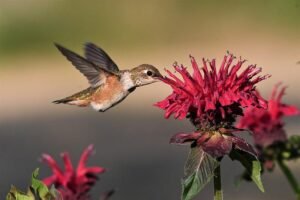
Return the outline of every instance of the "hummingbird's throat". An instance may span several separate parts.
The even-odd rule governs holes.
[[[136,83],[134,83],[134,80],[133,82],[131,74],[130,72],[126,72],[122,75],[121,80],[120,80],[124,90],[128,91],[135,87],[136,87]]]

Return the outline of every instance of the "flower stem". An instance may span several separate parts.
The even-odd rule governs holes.
[[[223,193],[222,189],[221,176],[221,166],[219,165],[214,171],[214,200],[223,200]]]
[[[294,191],[294,192],[297,196],[297,200],[300,200],[300,187],[296,179],[288,167],[284,162],[282,159],[278,159],[277,161],[279,166],[280,167],[282,171],[285,175]]]

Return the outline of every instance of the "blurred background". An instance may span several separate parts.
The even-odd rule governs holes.
[[[138,89],[122,103],[105,113],[98,113],[89,108],[80,108],[64,105],[53,105],[51,101],[64,97],[87,87],[87,81],[54,47],[53,42],[59,43],[81,54],[83,44],[89,40],[104,48],[122,69],[134,67],[142,63],[152,64],[161,68],[171,68],[174,61],[190,67],[189,53],[199,60],[203,57],[208,58],[216,58],[219,64],[227,50],[248,60],[248,64],[256,64],[263,67],[263,73],[272,74],[271,78],[258,85],[266,98],[274,84],[281,81],[288,86],[285,102],[300,106],[299,79],[300,65],[296,64],[300,59],[300,0],[264,0],[238,1],[162,0],[143,1],[133,0],[119,1],[105,0],[101,1],[33,0],[0,0],[0,159],[0,196],[2,200],[12,184],[24,190],[28,184],[31,173],[36,167],[40,167],[40,178],[50,175],[49,169],[39,161],[40,155],[46,151],[60,161],[59,152],[68,151],[72,156],[73,161],[77,162],[83,149],[90,144],[94,144],[97,152],[90,160],[89,165],[99,165],[108,169],[91,193],[96,200],[101,192],[115,187],[117,191],[112,200],[172,200],[180,198],[181,189],[180,182],[183,172],[183,167],[188,151],[187,147],[168,145],[169,138],[175,133],[192,130],[192,126],[186,121],[164,120],[162,111],[152,105],[167,96],[171,90],[165,85],[158,83]],[[236,176],[243,170],[238,163],[226,160],[223,166],[223,180],[226,199],[295,199],[291,189],[279,169],[273,174],[265,174],[263,178],[267,192],[263,195],[253,184],[245,183],[238,188],[233,185]],[[287,133],[292,134],[299,134],[299,118],[287,119]],[[212,199],[212,185],[208,185],[197,199]],[[299,162],[288,163],[300,179]]]

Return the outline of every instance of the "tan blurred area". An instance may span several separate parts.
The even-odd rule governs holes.
[[[78,155],[85,144],[101,140],[96,148],[103,152],[106,144],[105,140],[112,136],[99,136],[104,124],[107,131],[120,122],[122,126],[119,130],[124,130],[127,141],[134,131],[143,131],[145,127],[155,127],[156,133],[151,133],[143,139],[135,135],[136,140],[140,140],[141,154],[129,156],[135,149],[128,150],[128,155],[122,155],[121,161],[127,157],[133,161],[138,159],[157,170],[157,179],[149,180],[141,191],[146,195],[144,199],[175,199],[180,193],[180,179],[185,153],[181,147],[175,147],[170,150],[167,142],[169,136],[190,127],[185,122],[180,131],[180,121],[172,121],[170,126],[163,118],[163,112],[153,107],[154,103],[166,97],[171,91],[169,87],[161,83],[157,83],[138,89],[121,103],[104,114],[97,113],[88,108],[79,108],[63,105],[53,105],[52,101],[72,94],[89,86],[86,80],[60,53],[52,43],[56,42],[82,55],[84,42],[93,42],[105,49],[121,69],[131,68],[143,63],[156,65],[165,75],[164,68],[172,69],[172,65],[175,61],[190,68],[189,54],[193,55],[200,62],[203,57],[209,59],[216,58],[219,64],[227,51],[247,60],[246,64],[256,64],[263,68],[262,74],[272,74],[271,78],[258,84],[263,96],[267,98],[274,84],[281,82],[288,87],[284,101],[300,106],[299,80],[300,64],[296,64],[300,59],[300,2],[296,0],[252,1],[224,1],[168,0],[140,1],[136,0],[120,1],[84,1],[38,0],[16,1],[0,0],[0,130],[3,135],[2,142],[6,149],[2,151],[7,164],[1,165],[5,182],[1,182],[0,186],[6,190],[13,181],[24,185],[38,155],[46,150],[57,154],[67,147]],[[105,186],[105,181],[127,190],[140,184],[134,183],[130,186],[126,180],[135,175],[133,169],[140,175],[144,173],[131,164],[126,165],[128,171],[122,171],[115,163],[121,150],[114,146],[115,150],[110,154],[100,153],[105,162],[113,169],[111,173],[127,173],[121,181],[116,177],[106,178],[100,183]],[[171,158],[170,164],[178,164],[174,171],[175,179],[172,174],[163,177],[169,180],[170,187],[160,184],[168,193],[156,188],[156,193],[149,188],[154,187],[161,176],[153,163],[158,162],[161,169],[168,171],[170,166],[162,163]],[[22,165],[23,160],[16,162],[14,157],[6,154],[18,155],[24,153],[21,157],[32,156],[32,163],[28,164],[26,170],[20,171],[13,179],[14,173],[8,166]],[[280,173],[276,172],[276,176],[268,176],[268,183],[274,182],[276,187],[280,187],[281,182],[287,184]],[[13,148],[7,141],[17,141],[16,137],[22,137],[26,142],[26,149]],[[121,189],[120,194],[113,199],[142,199],[133,197],[136,191],[125,191]],[[53,147],[45,141],[36,146],[42,139],[39,133],[45,131],[45,125],[48,131],[43,136],[57,142]],[[230,186],[229,199],[247,199]],[[265,196],[258,194],[255,199],[273,199],[278,196],[278,192],[274,191]],[[242,190],[252,199],[251,194],[260,192],[254,188],[248,189],[246,185]],[[73,125],[80,128],[71,135],[65,131]],[[281,196],[293,197],[287,185]],[[299,127],[295,122],[288,130],[297,131]],[[155,144],[149,144],[160,140],[157,149],[150,153]],[[206,190],[202,197],[211,197],[211,190]],[[26,133],[33,136],[35,140],[26,140]],[[162,157],[156,157],[163,149],[169,153],[162,153]],[[154,161],[143,160],[145,154]],[[299,162],[291,166],[296,169]],[[141,129],[134,127],[138,123]],[[87,130],[84,134],[78,130]],[[149,149],[142,149],[145,144]],[[234,181],[230,180],[225,183],[229,184]],[[95,136],[90,132],[95,130]],[[160,137],[165,137],[163,143]],[[176,156],[179,151],[181,157]],[[1,191],[1,196],[6,192]],[[128,147],[124,147],[124,153]],[[109,139],[114,140],[117,136]],[[159,125],[163,130],[159,130]]]
[[[175,60],[190,68],[189,54],[194,55],[201,64],[202,56],[209,59],[216,58],[219,64],[222,60],[227,48],[236,55],[248,60],[245,65],[250,64],[256,64],[264,69],[262,74],[272,74],[271,78],[260,83],[258,87],[267,99],[272,88],[278,81],[288,86],[287,94],[285,98],[292,103],[296,104],[300,101],[299,82],[300,65],[296,63],[300,53],[297,43],[290,43],[282,38],[273,38],[273,41],[259,41],[256,46],[252,43],[248,41],[242,43],[235,43],[234,39],[230,42],[223,41],[223,43],[208,45],[202,45],[201,42],[190,43],[186,46],[181,44],[175,47],[170,48],[166,45],[156,49],[145,50],[142,52],[130,50],[123,53],[116,48],[108,51],[122,69],[134,67],[142,63],[150,63],[159,67],[162,72],[165,67],[172,70],[172,65]],[[33,114],[41,114],[51,112],[65,112],[63,106],[59,105],[52,106],[51,101],[74,93],[87,87],[88,84],[84,76],[78,71],[57,51],[57,55],[53,55],[49,58],[41,57],[43,58],[36,57],[8,61],[0,64],[6,66],[1,71],[1,91],[5,91],[1,99],[0,109],[7,114],[0,119],[12,119],[15,117],[22,117],[26,112],[26,116]],[[170,89],[161,83],[157,83],[146,87],[140,88],[115,109],[135,109],[139,111],[146,105],[150,105],[163,98],[170,93]],[[82,49],[76,49],[78,53],[82,53]],[[146,106],[147,110],[153,109],[151,106]]]

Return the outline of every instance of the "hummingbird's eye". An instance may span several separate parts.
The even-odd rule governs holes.
[[[147,71],[147,75],[150,76],[154,75],[153,74],[153,72],[151,71]]]

